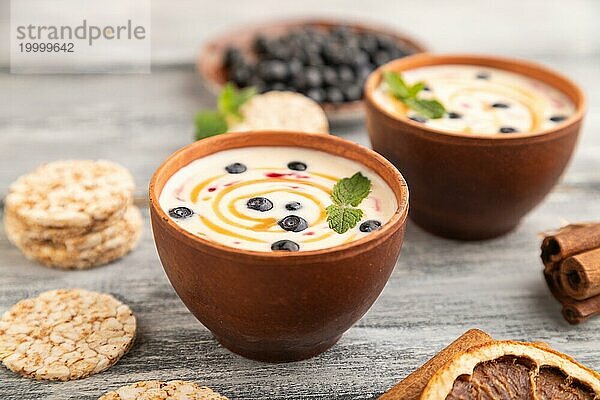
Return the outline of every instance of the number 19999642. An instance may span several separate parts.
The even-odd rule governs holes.
[[[59,53],[57,52],[74,53],[74,43],[71,42],[67,43],[47,43],[28,42],[24,43],[19,43],[20,52],[54,52]]]

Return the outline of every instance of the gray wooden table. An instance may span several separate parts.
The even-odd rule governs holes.
[[[74,286],[109,292],[128,303],[139,318],[139,335],[133,348],[119,363],[107,371],[83,380],[63,383],[34,382],[0,368],[0,399],[95,399],[106,390],[142,379],[187,379],[211,386],[234,399],[283,399],[375,398],[467,329],[477,326],[498,338],[546,341],[594,368],[600,369],[600,318],[575,328],[562,321],[559,305],[550,297],[542,278],[539,257],[539,232],[567,221],[600,220],[600,52],[599,1],[573,1],[565,8],[552,7],[547,0],[488,2],[424,0],[420,2],[353,1],[325,2],[317,1],[285,2],[285,10],[274,0],[261,1],[258,7],[228,0],[211,10],[206,2],[156,0],[153,4],[153,73],[148,75],[10,75],[6,68],[0,74],[0,198],[12,180],[44,161],[67,158],[108,158],[128,166],[136,177],[139,195],[143,197],[151,174],[167,155],[191,141],[193,113],[214,101],[198,80],[192,63],[199,43],[223,27],[269,14],[280,15],[315,10],[358,17],[374,9],[383,21],[411,31],[437,51],[476,51],[526,57],[548,64],[577,80],[589,95],[589,110],[577,153],[564,178],[542,205],[529,215],[515,232],[494,241],[464,243],[436,238],[409,224],[403,251],[391,279],[375,306],[330,351],[313,359],[297,363],[274,365],[246,360],[223,349],[183,306],[168,282],[156,254],[145,209],[146,225],[144,240],[134,253],[108,266],[79,272],[52,270],[26,261],[0,232],[0,312],[21,299],[49,289]],[[369,145],[363,124],[334,127],[334,134]],[[0,31],[6,28],[7,17],[0,13]],[[445,23],[447,14],[462,24]]]

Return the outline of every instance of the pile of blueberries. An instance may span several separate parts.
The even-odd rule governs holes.
[[[362,98],[364,81],[371,71],[389,61],[409,55],[414,51],[404,47],[389,36],[367,32],[360,32],[346,26],[340,26],[329,29],[308,26],[274,38],[258,35],[253,40],[251,57],[245,56],[239,48],[231,47],[226,50],[224,60],[228,80],[233,82],[239,87],[255,86],[260,93],[272,90],[288,90],[304,94],[320,103],[338,103],[356,101]]]

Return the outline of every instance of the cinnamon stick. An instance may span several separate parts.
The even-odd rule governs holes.
[[[551,293],[555,298],[557,300],[562,303],[566,297],[563,290],[561,281],[560,276],[560,263],[549,263],[544,269],[544,276],[548,287]]]
[[[563,304],[562,315],[569,323],[574,325],[579,324],[596,315],[600,314],[600,295],[599,295],[583,300],[564,299]]]
[[[541,256],[545,266],[553,262],[557,262],[573,255],[600,247],[600,223],[590,223],[586,224],[577,224],[565,226],[555,233],[545,237],[541,246],[542,251]]]
[[[583,300],[594,296],[600,294],[600,248],[594,250],[588,251],[569,257],[562,262],[560,266],[560,280],[565,294],[577,300]]]
[[[488,334],[480,330],[472,329],[465,333],[436,355],[380,397],[379,400],[418,400],[423,390],[435,372],[456,355],[465,351],[472,347],[494,341]]]

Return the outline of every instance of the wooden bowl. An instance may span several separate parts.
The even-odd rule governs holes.
[[[239,48],[246,53],[251,53],[251,47],[254,37],[259,34],[269,37],[276,37],[298,28],[307,27],[330,29],[341,26],[346,26],[360,32],[368,32],[385,35],[393,39],[399,44],[418,53],[426,51],[423,45],[412,38],[390,28],[346,21],[327,19],[312,18],[270,22],[242,28],[228,32],[206,43],[203,47],[197,61],[197,68],[201,76],[211,91],[217,94],[227,81],[225,68],[223,64],[224,54],[228,47],[233,46]],[[320,103],[331,122],[351,121],[361,118],[363,114],[363,101],[355,101],[338,104],[328,103]]]
[[[151,218],[154,237],[160,258],[169,280],[182,300],[193,314],[209,329],[223,346],[245,357],[272,362],[294,361],[312,357],[328,349],[369,309],[384,287],[398,258],[403,239],[408,209],[408,190],[403,178],[393,165],[376,153],[355,143],[332,136],[285,132],[255,132],[233,133],[208,138],[186,146],[169,157],[155,172],[149,188]],[[398,208],[390,221],[379,230],[359,240],[336,247],[304,252],[260,252],[237,249],[201,238],[182,229],[167,216],[158,203],[159,196],[167,180],[178,170],[194,160],[222,150],[252,146],[292,146],[315,149],[357,161],[377,172],[388,184],[396,196]]]
[[[393,61],[379,68],[370,75],[365,84],[366,122],[373,148],[397,166],[402,172],[411,186],[411,217],[418,225],[435,234],[455,239],[472,240],[492,238],[508,232],[517,226],[521,218],[542,201],[558,180],[572,155],[577,139],[586,105],[585,97],[580,88],[567,78],[558,73],[536,64],[518,60],[475,55],[442,55],[420,54]],[[407,119],[397,117],[379,107],[373,97],[374,90],[380,84],[384,70],[402,71],[421,67],[442,64],[468,64],[499,68],[540,80],[564,92],[576,104],[576,114],[550,131],[505,135],[484,135],[453,133],[434,129]]]

